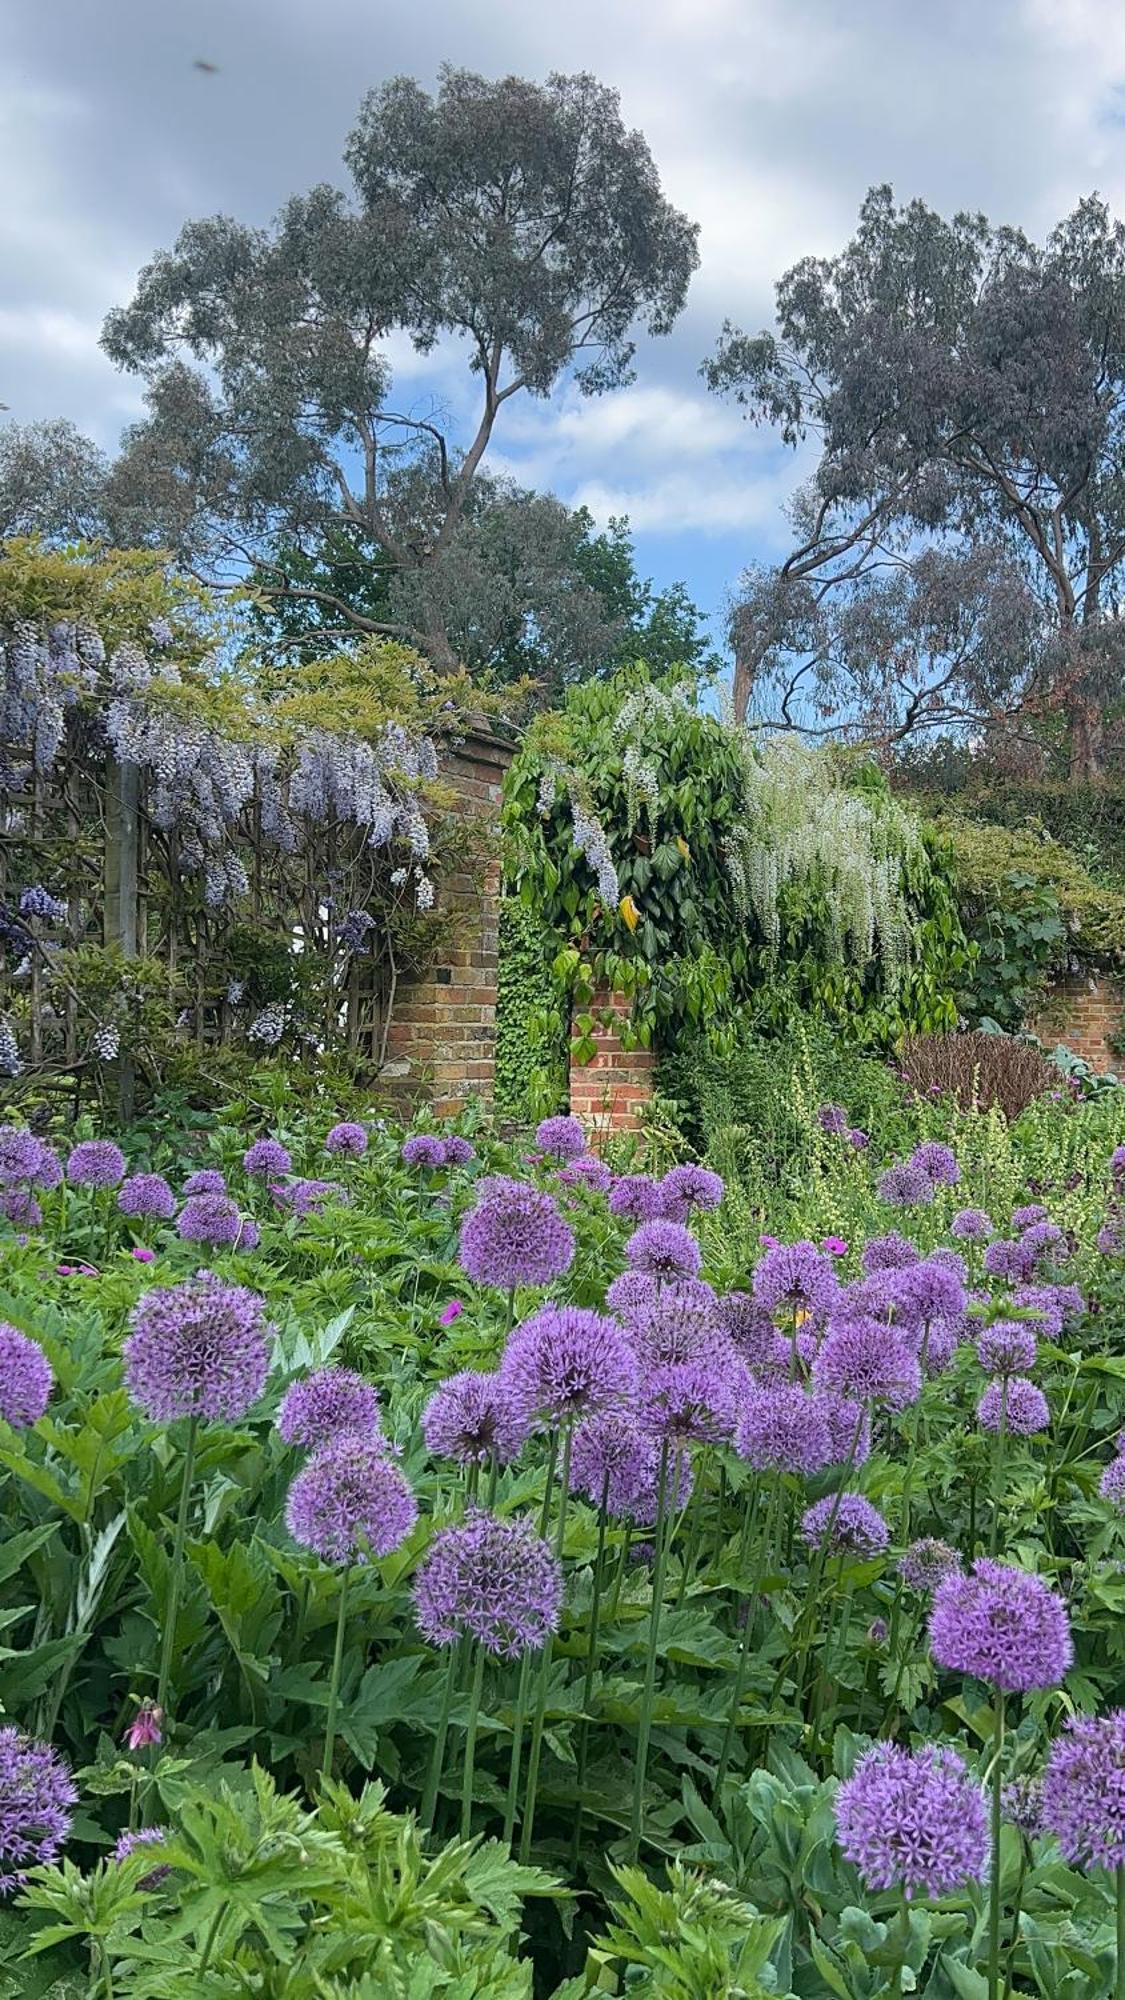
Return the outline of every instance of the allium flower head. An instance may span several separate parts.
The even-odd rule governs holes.
[[[667,1326],[678,1314],[684,1321],[711,1328],[717,1324],[718,1302],[713,1288],[703,1280],[687,1278],[663,1284],[658,1279],[636,1270],[625,1270],[613,1280],[606,1293],[606,1304],[634,1335],[653,1334],[655,1315]]]
[[[913,1752],[884,1741],[861,1755],[850,1778],[840,1786],[835,1803],[837,1834],[844,1856],[858,1868],[870,1890],[885,1891],[901,1887],[906,1898],[948,1896],[986,1875],[989,1850],[988,1817],[983,1792],[955,1751],[929,1746]]]
[[[971,1242],[987,1241],[994,1234],[994,1224],[986,1212],[978,1208],[970,1207],[957,1212],[950,1224],[951,1234],[960,1240]]]
[[[771,1352],[776,1330],[769,1312],[748,1293],[733,1292],[719,1298],[717,1305],[717,1316],[719,1327],[731,1341],[744,1361],[751,1367],[762,1365]]]
[[[650,1489],[657,1470],[658,1447],[651,1433],[642,1430],[629,1410],[615,1408],[602,1411],[582,1421],[574,1431],[571,1460],[571,1482],[573,1490],[584,1494],[595,1505],[601,1505],[604,1492],[607,1511],[614,1516],[628,1512],[639,1497]]]
[[[249,1175],[267,1180],[290,1173],[292,1165],[291,1155],[282,1143],[272,1137],[262,1137],[255,1141],[243,1154],[243,1167]]]
[[[1003,1785],[1001,1791],[1001,1814],[1003,1819],[1016,1827],[1030,1840],[1038,1838],[1044,1832],[1043,1815],[1043,1781],[1041,1777],[1023,1776]]]
[[[445,1164],[448,1169],[465,1166],[476,1157],[475,1149],[469,1140],[459,1134],[454,1133],[446,1136],[443,1143],[444,1147]]]
[[[406,1479],[387,1454],[383,1440],[347,1433],[317,1451],[292,1481],[287,1499],[286,1522],[293,1539],[329,1562],[340,1564],[387,1556],[404,1541],[418,1519],[417,1501]]]
[[[953,1186],[959,1184],[961,1177],[960,1166],[951,1148],[941,1142],[928,1141],[919,1144],[911,1155],[910,1164],[924,1173],[933,1186]]]
[[[587,1139],[582,1123],[577,1117],[569,1115],[557,1115],[542,1120],[536,1128],[535,1139],[538,1149],[553,1160],[564,1162],[572,1161],[583,1156],[587,1150]]]
[[[921,1253],[913,1243],[893,1231],[884,1235],[870,1239],[864,1248],[861,1260],[865,1274],[870,1277],[885,1271],[906,1268],[921,1261]]]
[[[120,1864],[129,1859],[138,1849],[165,1844],[169,1837],[167,1829],[158,1825],[131,1830],[127,1829],[120,1834],[114,1848],[113,1859]],[[170,1865],[158,1865],[141,1877],[137,1885],[141,1891],[151,1891],[161,1886],[173,1873]]]
[[[1062,1735],[1053,1743],[1042,1787],[1042,1816],[1045,1827],[1055,1834],[1066,1861],[1081,1868],[1100,1866],[1112,1872],[1125,1862],[1125,1710],[1119,1708],[1100,1717],[1075,1715],[1067,1718]]]
[[[663,1216],[672,1221],[686,1222],[693,1209],[712,1210],[721,1204],[726,1191],[722,1177],[708,1168],[695,1164],[685,1164],[671,1168],[660,1183]]]
[[[185,1196],[190,1197],[201,1195],[224,1195],[226,1191],[226,1183],[223,1173],[216,1169],[200,1169],[188,1176],[184,1183],[183,1192]]]
[[[681,1224],[665,1220],[657,1220],[640,1226],[625,1244],[625,1255],[631,1268],[662,1281],[697,1277],[702,1260],[698,1243]]]
[[[936,1589],[930,1616],[929,1639],[934,1659],[944,1668],[972,1675],[1004,1691],[1024,1691],[1055,1686],[1063,1680],[1073,1661],[1073,1649],[1065,1605],[1037,1575],[981,1557],[968,1574],[949,1574]]]
[[[341,1121],[332,1127],[327,1134],[324,1143],[325,1151],[332,1156],[342,1155],[355,1158],[362,1157],[368,1149],[368,1133],[363,1125],[353,1121]],[[448,1140],[443,1145],[443,1154],[448,1165]]]
[[[830,1136],[845,1137],[849,1129],[848,1113],[842,1105],[827,1103],[820,1106],[816,1113],[816,1120],[821,1129]]]
[[[1086,1310],[1085,1301],[1079,1287],[1072,1285],[1031,1285],[1019,1285],[1012,1294],[1012,1304],[1021,1310],[1034,1312],[1041,1323],[1041,1328],[1049,1337],[1057,1339],[1066,1326],[1080,1319]]]
[[[977,1405],[977,1418],[983,1428],[994,1433],[999,1433],[1002,1421],[1007,1432],[1013,1436],[1030,1436],[1046,1430],[1050,1422],[1050,1413],[1046,1398],[1036,1384],[1020,1374],[991,1381]]]
[[[810,1395],[799,1383],[785,1383],[753,1385],[741,1404],[733,1440],[740,1456],[758,1470],[778,1470],[806,1478],[824,1469],[832,1460],[827,1420],[820,1400]]]
[[[743,1384],[729,1368],[703,1358],[678,1364],[653,1366],[643,1377],[635,1405],[640,1424],[655,1436],[676,1445],[716,1441],[731,1434]]]
[[[816,1406],[828,1429],[828,1450],[827,1465],[861,1467],[870,1455],[871,1431],[870,1412],[866,1404],[836,1393],[817,1392],[814,1396]]]
[[[911,1325],[920,1331],[935,1318],[956,1318],[964,1312],[966,1301],[965,1287],[959,1275],[939,1259],[932,1256],[899,1271],[886,1274],[883,1281],[889,1299],[893,1300],[897,1308],[895,1316],[898,1323]]]
[[[175,1287],[150,1289],[134,1304],[129,1321],[131,1331],[124,1345],[126,1387],[134,1404],[151,1420],[164,1423],[197,1415],[211,1421],[238,1422],[261,1395],[269,1369],[269,1337],[264,1300],[248,1289],[223,1282],[211,1272],[203,1271]]]
[[[66,1175],[71,1184],[106,1189],[118,1186],[125,1176],[126,1162],[121,1150],[112,1141],[98,1140],[82,1141],[73,1148],[67,1160]]]
[[[1044,1221],[1032,1225],[1024,1230],[1020,1239],[1023,1248],[1034,1252],[1037,1263],[1059,1264],[1066,1261],[1071,1253],[1066,1233],[1054,1222]]]
[[[27,1128],[8,1125],[0,1127],[0,1185],[26,1183],[43,1192],[50,1192],[59,1186],[63,1177],[62,1165],[50,1146]]]
[[[401,1149],[401,1157],[407,1167],[433,1171],[443,1168],[446,1162],[445,1145],[441,1137],[431,1134],[414,1134],[407,1138]]]
[[[155,1173],[142,1173],[127,1178],[120,1188],[117,1199],[117,1207],[124,1216],[141,1220],[170,1220],[175,1213],[176,1201],[172,1188],[164,1177]]]
[[[923,1538],[911,1544],[900,1559],[899,1570],[905,1582],[912,1588],[921,1592],[932,1592],[948,1574],[961,1572],[961,1558],[957,1551],[939,1539]]]
[[[504,1177],[493,1177],[477,1183],[478,1201],[462,1222],[459,1252],[461,1267],[476,1282],[506,1290],[521,1285],[546,1285],[564,1273],[573,1261],[576,1240],[550,1195],[525,1183]]]
[[[619,1218],[639,1224],[656,1220],[663,1216],[663,1200],[660,1185],[645,1175],[628,1175],[617,1178],[609,1190],[608,1205],[610,1212]]]
[[[694,1485],[694,1476],[690,1454],[677,1439],[671,1437],[665,1470],[665,1516],[683,1509],[690,1499]],[[636,1525],[650,1526],[655,1523],[659,1511],[661,1450],[658,1443],[653,1455],[651,1467],[635,1497],[622,1510],[623,1514]],[[647,1557],[637,1556],[637,1560],[651,1560],[651,1549]]]
[[[242,1232],[243,1220],[237,1204],[227,1196],[215,1195],[192,1196],[184,1203],[176,1223],[177,1233],[183,1240],[213,1247],[228,1247],[237,1243]]]
[[[28,1230],[38,1228],[42,1221],[42,1209],[34,1195],[25,1188],[10,1187],[0,1190],[0,1213],[18,1230]]]
[[[891,1166],[883,1172],[877,1183],[877,1196],[885,1205],[904,1208],[927,1205],[933,1200],[934,1183],[927,1173],[912,1160]]]
[[[977,1352],[981,1367],[992,1375],[1026,1374],[1034,1367],[1037,1353],[1037,1341],[1033,1327],[1024,1322],[999,1320],[980,1330],[977,1343]]]
[[[1039,1223],[1049,1221],[1049,1212],[1045,1206],[1039,1203],[1032,1203],[1016,1209],[1011,1216],[1011,1226],[1014,1231],[1020,1232]]]
[[[779,1245],[769,1249],[754,1270],[752,1281],[753,1298],[759,1306],[769,1313],[802,1311],[819,1318],[832,1309],[838,1295],[839,1281],[830,1260],[812,1242],[802,1241],[791,1245]]]
[[[921,1392],[921,1371],[919,1361],[894,1330],[864,1315],[832,1321],[814,1360],[812,1378],[817,1389],[836,1392],[864,1402],[881,1404],[893,1410],[901,1410],[917,1399]]]
[[[882,1553],[889,1543],[889,1527],[880,1512],[861,1494],[847,1493],[842,1495],[828,1494],[806,1510],[801,1519],[801,1536],[811,1549],[827,1549],[831,1553],[869,1559]]]
[[[66,1761],[50,1744],[30,1737],[14,1726],[0,1727],[0,1894],[8,1894],[19,1887],[28,1868],[55,1862],[69,1835],[78,1794]]]
[[[1104,1469],[1099,1486],[1099,1493],[1101,1498],[1121,1513],[1125,1513],[1125,1454],[1119,1453]]]
[[[27,1428],[40,1420],[46,1411],[54,1380],[50,1365],[38,1344],[9,1323],[0,1321],[0,1418],[15,1429]]]
[[[634,1351],[617,1320],[582,1308],[547,1306],[511,1331],[498,1369],[502,1391],[528,1420],[553,1425],[569,1422],[628,1398],[636,1387],[638,1372]]]
[[[476,1639],[488,1652],[510,1660],[540,1648],[557,1628],[563,1596],[563,1575],[558,1559],[527,1518],[501,1519],[485,1511],[473,1511],[463,1523],[438,1532],[419,1571],[414,1592],[417,1621],[423,1636],[433,1644],[452,1645],[466,1635]]]
[[[284,1443],[315,1449],[346,1433],[374,1437],[382,1434],[378,1390],[356,1372],[346,1368],[328,1366],[290,1384],[278,1412],[277,1429]]]
[[[498,1374],[468,1370],[450,1376],[435,1391],[422,1411],[421,1428],[430,1454],[464,1463],[487,1464],[494,1452],[499,1463],[508,1463],[518,1456],[529,1434],[529,1420],[506,1393]]]
[[[1023,1241],[1011,1241],[1003,1239],[996,1239],[986,1246],[983,1259],[985,1272],[991,1277],[1006,1279],[1015,1285],[1029,1282],[1034,1275],[1037,1258],[1035,1251]]]
[[[583,1156],[562,1167],[557,1176],[559,1183],[565,1186],[584,1186],[597,1194],[608,1194],[613,1184],[612,1172],[605,1162],[593,1156]]]
[[[707,1358],[730,1358],[731,1345],[718,1325],[717,1302],[712,1291],[699,1280],[683,1280],[663,1285],[652,1279],[646,1280],[653,1294],[646,1306],[637,1305],[622,1316],[642,1373],[650,1367]]]

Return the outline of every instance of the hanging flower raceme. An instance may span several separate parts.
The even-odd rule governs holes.
[[[422,1413],[421,1428],[430,1454],[466,1464],[488,1464],[494,1455],[499,1463],[508,1463],[517,1458],[529,1435],[529,1423],[524,1413],[514,1405],[498,1374],[472,1371],[456,1373],[441,1384],[428,1401]]]
[[[47,1743],[33,1738],[14,1726],[0,1727],[0,1894],[9,1895],[22,1884],[28,1869],[56,1861],[71,1831],[78,1795],[69,1767],[60,1753]]]
[[[582,1308],[548,1306],[512,1330],[499,1367],[500,1387],[515,1409],[531,1423],[550,1426],[567,1423],[629,1398],[637,1386],[638,1370],[633,1348],[616,1320]]]
[[[850,1778],[841,1785],[835,1803],[837,1834],[844,1855],[859,1869],[870,1889],[884,1891],[901,1888],[905,1898],[950,1896],[986,1874],[989,1848],[988,1816],[983,1792],[955,1751],[929,1746],[913,1752],[891,1743],[879,1743],[860,1757]]]
[[[131,1331],[124,1345],[125,1381],[131,1400],[150,1420],[163,1423],[196,1416],[227,1423],[239,1421],[260,1397],[268,1374],[270,1328],[265,1320],[265,1301],[248,1289],[226,1283],[212,1273],[205,1271],[171,1288],[158,1288],[141,1295],[129,1317]]]
[[[54,1381],[50,1365],[38,1344],[9,1323],[0,1321],[0,1418],[15,1429],[24,1429],[38,1422],[46,1412]]]
[[[834,1555],[870,1559],[883,1553],[889,1544],[889,1528],[883,1516],[863,1495],[849,1493],[844,1495],[828,1494],[805,1511],[800,1524],[801,1537],[812,1550],[823,1550]]]
[[[1067,1718],[1063,1733],[1053,1744],[1042,1785],[1041,1814],[1045,1829],[1055,1834],[1065,1859],[1081,1868],[1100,1866],[1112,1872],[1125,1863],[1125,1709],[1118,1709],[1100,1717],[1076,1715]]]
[[[983,1557],[966,1573],[949,1573],[938,1586],[933,1599],[928,1635],[934,1659],[943,1667],[975,1676],[1004,1692],[1054,1687],[1062,1681],[1073,1662],[1073,1648],[1065,1606],[1039,1576]]]
[[[580,1158],[588,1151],[585,1131],[580,1120],[573,1115],[557,1115],[542,1120],[536,1128],[535,1140],[538,1150],[551,1159],[564,1163]]]
[[[525,1183],[499,1175],[477,1182],[478,1202],[462,1222],[459,1250],[460,1266],[473,1281],[506,1291],[522,1285],[544,1286],[564,1274],[573,1260],[576,1240],[550,1195]]]
[[[277,1421],[278,1432],[285,1443],[315,1449],[345,1434],[373,1437],[382,1436],[380,1401],[377,1389],[353,1370],[340,1367],[325,1367],[290,1385],[281,1404]]]
[[[558,1626],[563,1594],[563,1574],[558,1558],[525,1517],[504,1520],[484,1510],[471,1512],[465,1522],[442,1530],[436,1536],[418,1574],[413,1592],[419,1629],[431,1643],[448,1646],[468,1635],[499,1658],[515,1659],[541,1647]]]
[[[66,1178],[73,1185],[105,1190],[118,1186],[125,1176],[126,1164],[123,1153],[113,1142],[101,1140],[82,1141],[72,1149],[66,1164]]]
[[[388,1456],[383,1438],[346,1433],[317,1450],[291,1483],[286,1506],[286,1522],[293,1539],[326,1561],[340,1565],[386,1557],[404,1541],[419,1518],[414,1492],[398,1467]]]

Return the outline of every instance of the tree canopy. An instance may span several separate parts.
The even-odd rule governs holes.
[[[751,337],[728,323],[704,373],[714,390],[735,396],[755,421],[774,425],[787,445],[819,444],[818,464],[793,508],[794,546],[780,566],[747,572],[731,623],[737,658],[736,704],[744,714],[750,701],[773,721],[818,732],[830,727],[890,743],[923,729],[1065,731],[1075,773],[1096,776],[1103,758],[1106,718],[1119,706],[1122,656],[1118,613],[1125,548],[1125,228],[1095,195],[1084,200],[1040,245],[975,213],[944,219],[918,200],[899,208],[885,185],[867,194],[853,240],[834,259],[804,258],[778,283],[776,329]]]

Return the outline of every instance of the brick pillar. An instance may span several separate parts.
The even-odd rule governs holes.
[[[1058,981],[1049,989],[1041,1013],[1028,1027],[1048,1047],[1061,1044],[1086,1061],[1098,1073],[1125,1069],[1125,1057],[1118,1055],[1110,1045],[1110,1036],[1120,1033],[1125,1024],[1125,1001],[1119,988],[1108,978],[1092,975],[1068,977]]]
[[[590,1129],[595,1147],[614,1133],[634,1131],[640,1127],[640,1113],[653,1099],[654,1056],[651,1049],[624,1050],[614,1027],[597,1024],[593,1032],[598,1051],[586,1065],[571,1061],[569,1081],[570,1109]],[[621,1017],[628,1016],[629,1002],[621,996],[603,992],[596,997],[592,1008],[596,1014],[608,1010]]]
[[[455,943],[439,965],[398,993],[391,1022],[383,1078],[395,1096],[408,1102],[429,1101],[438,1115],[452,1115],[468,1095],[491,1095],[494,1061],[500,877],[498,818],[504,776],[513,753],[512,744],[483,731],[469,733],[461,747],[442,760],[441,777],[456,792],[457,808],[483,823],[490,860],[482,877],[464,872],[441,883],[441,906],[457,913]]]

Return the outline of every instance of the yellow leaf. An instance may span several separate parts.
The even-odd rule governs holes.
[[[635,932],[640,919],[640,914],[631,896],[627,894],[620,900],[619,911],[630,932]]]
[[[689,846],[685,839],[681,836],[677,836],[675,844],[682,857],[686,860],[691,861],[691,851]]]

